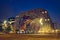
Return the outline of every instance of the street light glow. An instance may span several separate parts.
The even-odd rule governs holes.
[[[42,26],[43,24],[43,20],[42,17],[39,21]]]

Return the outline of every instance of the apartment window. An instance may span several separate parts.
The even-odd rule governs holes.
[[[48,21],[50,20],[49,18]]]
[[[47,13],[47,11],[44,12]]]
[[[41,13],[44,14],[44,12]]]

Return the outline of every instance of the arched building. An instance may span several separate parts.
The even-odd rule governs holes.
[[[47,29],[49,31],[53,29],[54,29],[54,27],[50,17],[47,11],[47,10],[40,8],[42,9],[38,8],[36,9],[34,9],[23,12],[19,13],[16,17],[15,24],[17,29],[19,29],[23,31],[29,30],[28,31],[30,30],[31,31],[26,33],[28,33],[32,32],[33,29],[34,33],[37,33],[42,31],[46,31],[47,33]]]

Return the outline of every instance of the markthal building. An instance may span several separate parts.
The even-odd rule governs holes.
[[[54,29],[54,26],[50,17],[47,10],[40,8],[42,9],[38,8],[36,9],[34,9],[26,11],[19,13],[16,17],[15,24],[16,30],[17,28],[20,32],[21,33],[28,34],[41,33],[45,33],[49,32]]]

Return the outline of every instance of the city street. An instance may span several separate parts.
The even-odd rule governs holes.
[[[39,34],[0,34],[0,40],[60,40],[60,35],[56,34],[41,34],[43,35]]]

